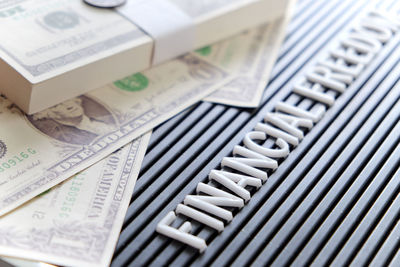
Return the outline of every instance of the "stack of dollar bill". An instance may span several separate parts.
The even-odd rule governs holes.
[[[32,114],[120,78],[132,73],[146,69],[150,66],[154,41],[126,17],[121,9],[103,9],[90,6],[79,0],[0,0],[0,35],[5,37],[0,42],[0,91],[27,113]],[[176,0],[168,0],[191,18],[193,27],[193,48],[197,49],[264,22],[275,19],[283,14],[287,1],[261,0],[204,0],[198,1]],[[99,0],[91,2],[116,2],[112,0]],[[141,0],[129,0],[128,2],[144,2]],[[180,45],[180,40],[176,40],[176,46]]]
[[[0,256],[18,258],[69,266],[107,266],[110,262],[148,143],[152,129],[181,111],[201,100],[244,107],[256,107],[259,103],[281,43],[294,1],[289,1],[285,15],[269,23],[247,31],[231,38],[203,48],[142,72],[133,74],[85,94],[31,115],[25,113],[6,97],[0,95],[0,200]],[[23,262],[13,259],[11,263],[21,266],[45,266],[38,263]],[[50,10],[62,0],[41,7]],[[26,2],[36,2],[20,0],[21,6]]]

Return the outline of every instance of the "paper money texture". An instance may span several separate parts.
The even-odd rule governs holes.
[[[119,235],[125,215],[148,143],[150,136],[149,132],[99,162],[46,192],[10,213],[0,218],[0,255],[27,259],[68,266],[109,266]]]
[[[91,165],[173,116],[184,109],[197,102],[215,90],[229,76],[226,72],[189,53],[177,59],[158,66],[142,73],[137,73],[89,93],[62,103],[41,112],[26,116],[7,99],[0,97],[0,129],[0,215],[4,214]]]
[[[123,5],[115,9],[104,9],[92,7],[79,0],[0,0],[0,36],[5,36],[0,43],[0,91],[27,113],[32,114],[87,92],[130,74],[147,69],[151,66],[154,48],[158,44],[129,20],[125,13],[118,13],[129,5]],[[167,45],[157,48],[157,51],[164,51],[160,57],[166,60],[175,58],[176,54],[171,52],[177,49],[182,54],[226,38],[267,21],[275,19],[283,13],[287,0],[278,1],[268,0],[220,0],[216,1],[204,0],[191,1],[173,0],[166,0],[173,6],[187,14],[193,28],[193,44],[184,49],[178,49],[181,44],[178,39],[173,45]],[[144,16],[157,30],[172,24],[157,24],[157,16]],[[152,1],[130,0],[127,4]],[[157,8],[150,9],[148,13],[153,14]],[[172,27],[167,34],[177,31]]]

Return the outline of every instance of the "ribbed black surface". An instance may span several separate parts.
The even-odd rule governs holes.
[[[326,51],[326,44],[331,45],[351,26],[351,22],[360,15],[372,1],[366,0],[302,0],[298,3],[270,83],[265,92],[261,106],[257,109],[242,109],[207,103],[202,103],[182,113],[160,126],[154,131],[112,263],[113,266],[160,266],[164,265],[181,266],[271,265],[276,266],[325,266],[329,264],[336,266],[361,266],[369,264],[373,266],[400,266],[400,80],[400,34],[389,42],[355,82],[342,94],[333,94],[336,100],[323,117],[305,136],[301,142],[279,166],[260,189],[252,193],[252,198],[241,211],[234,210],[234,218],[221,234],[207,227],[193,222],[195,234],[205,239],[209,246],[203,255],[191,248],[155,233],[156,225],[168,212],[174,210],[187,194],[193,194],[199,182],[208,183],[208,174],[211,169],[218,168],[223,157],[229,155],[232,150],[268,111],[272,111],[277,101],[283,100],[310,109],[318,108],[318,104],[290,93],[293,85]],[[376,6],[393,10],[396,1],[383,1]]]

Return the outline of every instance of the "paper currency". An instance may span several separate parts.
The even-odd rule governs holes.
[[[66,266],[109,266],[113,253],[140,168],[150,136],[149,132],[101,161],[39,196],[12,212],[0,218],[0,255],[4,256],[21,258]]]
[[[265,88],[269,79],[271,70],[277,58],[280,46],[284,38],[285,30],[291,16],[291,10],[294,3],[292,1],[285,16],[278,19],[268,24],[255,29],[249,30],[244,33],[211,46],[198,50],[198,54],[216,65],[225,68],[232,74],[233,78],[204,100],[206,101],[242,107],[257,107],[261,100]]]
[[[2,215],[91,165],[103,158],[122,146],[208,95],[228,77],[226,72],[192,55],[189,54],[142,73],[138,73],[87,94],[62,103],[44,111],[27,116],[22,113],[8,100],[0,98],[0,137],[0,215]]]
[[[60,74],[84,65],[83,59],[94,61],[111,54],[120,52],[130,47],[140,46],[152,40],[137,27],[113,9],[97,9],[84,4],[81,0],[57,0],[49,2],[45,0],[28,1],[24,0],[0,0],[0,15],[2,22],[0,29],[0,35],[9,37],[2,39],[0,46],[0,55],[24,75],[29,75],[33,82],[43,81],[48,73]],[[200,23],[215,17],[215,13],[222,15],[231,9],[240,9],[254,1],[242,0],[221,0],[217,1],[203,0],[192,2],[177,0],[169,0]],[[202,28],[202,37],[213,34],[212,23],[205,28]],[[132,67],[137,62],[131,62]],[[150,67],[146,63],[143,67]],[[10,35],[10,30],[15,33]],[[220,36],[225,35],[221,31]],[[266,1],[256,1],[261,3]]]
[[[0,0],[0,36],[7,36],[0,42],[0,91],[27,113],[32,114],[71,98],[85,93],[129,74],[144,70],[151,66],[153,51],[162,51],[160,58],[165,59],[175,58],[176,54],[171,52],[176,50],[180,55],[239,33],[244,30],[274,19],[283,14],[287,0],[278,1],[268,0],[220,0],[216,1],[206,0],[191,1],[175,0],[160,0],[168,3],[187,14],[193,38],[188,38],[189,46],[184,46],[182,39],[171,38],[172,42],[156,42],[130,21],[128,4],[112,9],[90,7],[81,0],[37,0],[33,1],[23,0]],[[160,23],[159,16],[144,16],[144,20],[149,19],[149,24],[167,36],[180,31],[172,27],[173,23]],[[144,2],[149,3],[154,1],[130,0],[126,3]],[[91,0],[92,3],[109,2],[102,0],[97,1]],[[161,12],[170,13],[163,8]],[[149,14],[154,14],[150,8]]]

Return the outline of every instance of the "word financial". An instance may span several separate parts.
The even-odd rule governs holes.
[[[232,212],[221,207],[240,208],[252,198],[246,187],[260,188],[268,177],[267,171],[274,171],[278,166],[278,159],[286,158],[292,149],[297,146],[304,136],[303,130],[312,128],[323,116],[327,108],[335,103],[335,99],[346,90],[380,51],[385,44],[389,42],[400,29],[400,20],[395,19],[384,13],[374,11],[369,13],[357,26],[353,28],[336,49],[330,52],[327,58],[317,64],[311,73],[307,74],[301,81],[294,86],[292,93],[315,102],[314,108],[308,110],[285,102],[278,102],[275,106],[275,112],[265,114],[264,123],[258,123],[252,131],[246,134],[243,140],[244,146],[235,146],[232,153],[235,157],[224,157],[221,163],[222,170],[212,170],[209,175],[209,179],[229,190],[225,191],[208,184],[199,183],[196,190],[198,195],[186,195],[183,204],[178,204],[175,211],[171,211],[158,223],[156,231],[171,238],[192,246],[202,252],[208,247],[205,240],[189,233],[192,227],[190,221],[185,221],[179,228],[175,228],[170,225],[176,220],[176,214],[180,214],[210,227],[220,232],[224,230],[224,222],[230,222],[233,218]],[[272,137],[276,145],[272,148],[267,148],[258,143]],[[236,172],[226,171],[227,168]]]

